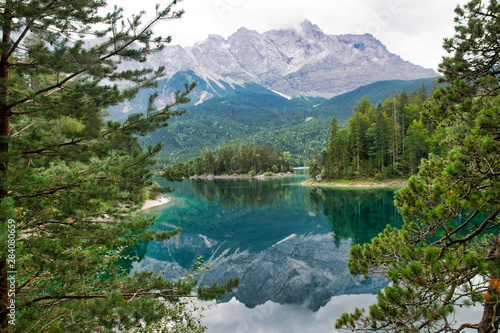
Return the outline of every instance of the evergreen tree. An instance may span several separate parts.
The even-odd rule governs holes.
[[[457,16],[456,37],[445,41],[445,48],[453,54],[445,59],[440,67],[450,84],[436,91],[424,115],[427,121],[433,121],[446,129],[447,136],[442,143],[447,148],[442,157],[431,155],[421,162],[418,174],[410,178],[409,185],[396,194],[396,203],[404,219],[403,229],[388,228],[369,244],[353,247],[348,264],[350,272],[367,276],[380,273],[393,282],[377,295],[377,303],[371,306],[368,312],[357,309],[351,314],[344,314],[337,322],[337,327],[346,327],[354,330],[390,332],[462,332],[468,329],[474,329],[482,333],[498,332],[500,324],[500,146],[500,99],[498,89],[500,6],[496,0],[486,3],[474,0],[456,10]],[[457,324],[453,318],[455,307],[483,306],[483,316],[475,322]],[[425,130],[417,123],[412,123],[413,133]]]
[[[212,174],[216,173],[215,172],[215,164],[216,160],[214,155],[211,149],[208,149],[210,150],[206,153],[204,158],[205,158],[204,170],[209,173]]]
[[[385,112],[382,111],[382,106],[378,105],[374,110],[373,115],[371,115],[371,124],[366,133],[368,144],[368,154],[371,159],[370,167],[375,173],[375,170],[383,170],[388,163],[390,132],[390,120]]]
[[[311,159],[309,166],[309,175],[313,178],[314,178],[320,173],[319,158],[317,149],[315,149],[314,152],[313,156]]]
[[[160,144],[142,151],[135,138],[165,126],[170,118],[185,112],[173,108],[190,100],[186,97],[195,85],[186,85],[185,90],[176,92],[174,104],[156,110],[153,95],[144,113],[134,113],[122,124],[103,119],[104,110],[110,106],[134,97],[141,87],[155,87],[154,80],[162,75],[163,69],[118,70],[119,62],[142,61],[170,41],[170,37],[155,37],[151,29],[157,22],[180,18],[184,12],[174,10],[175,0],[164,7],[157,6],[154,18],[146,24],[141,23],[141,13],[125,21],[120,8],[104,14],[105,1],[100,0],[5,0],[0,5],[0,28],[3,32],[0,47],[0,222],[2,226],[0,237],[0,323],[3,331],[29,332],[132,331],[140,330],[185,331],[201,330],[200,325],[187,309],[179,297],[190,295],[197,282],[192,276],[177,282],[168,281],[152,272],[141,272],[132,277],[115,264],[126,246],[138,244],[141,240],[166,240],[180,231],[160,232],[147,229],[154,224],[154,220],[134,217],[130,214],[147,199],[154,156],[162,149]],[[203,298],[216,297],[238,284],[236,279],[226,285],[199,289],[197,294]],[[128,89],[117,89],[120,82],[126,82]],[[120,204],[130,208],[116,208]]]
[[[398,177],[416,172],[416,167],[420,158],[426,157],[430,151],[439,152],[436,140],[441,137],[438,132],[434,138],[434,133],[439,127],[428,123],[421,123],[425,128],[418,128],[433,137],[430,141],[425,135],[416,135],[412,128],[414,121],[419,121],[423,110],[423,102],[421,93],[395,94],[376,106],[372,105],[366,97],[357,102],[353,110],[353,115],[348,121],[347,129],[338,129],[336,118],[332,120],[329,137],[321,159],[322,172],[326,179],[331,179],[357,177],[370,177],[374,176],[382,178]],[[411,152],[406,151],[411,144]],[[407,162],[410,158],[413,164]],[[411,138],[407,137],[411,134]]]
[[[326,166],[324,169],[323,176],[327,179],[334,179],[338,177],[339,173],[339,153],[340,145],[339,147],[338,128],[337,120],[334,116],[330,124],[330,131],[323,160]],[[313,173],[310,169],[310,174],[313,175]],[[316,163],[318,162],[316,159]]]
[[[366,146],[367,148],[366,131],[369,126],[368,120],[368,116],[359,112],[355,112],[353,116],[349,120],[349,144],[351,153],[354,157],[352,161],[352,166],[355,172],[362,173],[362,161],[366,160],[365,156],[367,151]]]
[[[406,163],[407,163],[411,173],[415,174],[420,163],[420,159],[428,155],[428,146],[426,141],[429,135],[429,132],[422,122],[414,120],[408,130],[407,136],[404,141],[405,143],[406,149],[404,153],[404,159]]]

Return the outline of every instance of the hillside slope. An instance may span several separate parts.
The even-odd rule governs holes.
[[[416,91],[424,85],[429,91],[435,82],[433,78],[407,81],[398,80],[379,82],[361,87],[351,92],[334,97],[329,100],[318,98],[302,98],[288,99],[254,84],[250,84],[234,89],[228,96],[213,98],[201,104],[189,107],[187,113],[171,121],[170,126],[140,139],[141,144],[146,145],[161,141],[166,144],[161,157],[170,160],[184,160],[198,155],[202,151],[217,147],[225,143],[230,144],[240,143],[265,145],[274,144],[283,151],[288,151],[305,159],[309,158],[315,148],[321,151],[325,145],[329,126],[334,115],[342,125],[352,114],[353,105],[365,95],[375,104],[395,93]]]

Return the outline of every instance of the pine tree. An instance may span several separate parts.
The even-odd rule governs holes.
[[[352,117],[348,120],[349,126],[349,132],[350,136],[349,138],[351,150],[351,154],[354,156],[353,163],[353,167],[357,173],[362,173],[362,167],[361,162],[366,160],[367,148],[366,132],[369,126],[369,120],[368,115],[365,108],[361,108],[360,106],[364,106],[364,103],[369,100],[362,100],[361,102],[357,102],[357,105],[354,109],[354,113]]]
[[[334,179],[338,177],[339,173],[339,161],[340,149],[338,133],[338,128],[337,119],[333,116],[330,126],[330,131],[326,147],[324,154],[323,162],[324,174],[324,178],[329,179]]]
[[[425,140],[429,137],[429,132],[422,122],[414,120],[410,126],[408,130],[407,136],[404,141],[405,143],[406,149],[404,153],[404,159],[409,166],[411,173],[414,174],[416,173],[421,158],[427,157],[428,150],[428,146]]]
[[[205,171],[211,174],[214,174],[215,172],[215,164],[216,160],[214,155],[211,149],[209,149],[209,150],[205,155],[205,160],[204,167]]]
[[[319,158],[317,149],[315,147],[313,155],[309,164],[309,175],[313,178],[314,178],[319,174],[321,170],[319,164]]]
[[[388,163],[390,132],[390,120],[382,109],[382,107],[379,103],[370,116],[370,122],[371,124],[366,133],[368,142],[368,156],[372,159],[372,163],[370,173],[374,170],[382,171]]]
[[[377,295],[377,303],[369,307],[368,313],[357,308],[353,314],[343,314],[335,326],[365,331],[396,332],[462,332],[470,328],[482,333],[498,332],[500,325],[500,101],[498,89],[500,6],[496,0],[491,0],[488,5],[481,1],[474,0],[456,10],[457,16],[456,37],[446,40],[445,48],[454,54],[444,59],[440,67],[449,84],[436,90],[423,118],[446,129],[447,137],[441,143],[447,147],[442,156],[431,155],[421,162],[418,174],[410,178],[408,186],[397,192],[396,203],[404,219],[403,229],[388,228],[369,244],[353,247],[348,264],[352,273],[366,276],[381,274],[393,282]],[[456,307],[483,306],[483,316],[475,322],[458,324],[453,320]],[[414,131],[421,125],[415,122]]]
[[[106,120],[104,110],[110,106],[134,97],[141,88],[155,86],[154,80],[163,74],[163,69],[119,70],[119,62],[144,61],[148,55],[163,48],[170,38],[154,37],[152,28],[157,22],[180,18],[184,12],[174,10],[175,0],[164,7],[156,6],[156,16],[146,24],[141,23],[141,13],[125,21],[119,8],[102,15],[105,4],[103,0],[5,0],[0,5],[0,27],[3,33],[0,48],[0,228],[0,321],[3,332],[135,331],[142,326],[170,331],[197,330],[199,325],[179,297],[190,295],[197,282],[192,278],[171,282],[152,272],[143,272],[131,277],[116,264],[126,246],[134,245],[141,241],[166,240],[180,231],[160,232],[147,229],[154,224],[154,220],[134,217],[130,214],[148,198],[147,188],[151,185],[153,158],[162,148],[161,144],[142,150],[135,137],[166,126],[170,118],[185,112],[174,107],[190,101],[187,96],[194,87],[194,83],[175,93],[175,103],[156,110],[153,95],[144,113],[138,110],[122,124]],[[235,286],[238,281],[233,279],[229,284],[198,290],[198,295],[205,299],[215,297]],[[120,91],[117,85],[126,81],[128,88]],[[16,278],[14,290],[8,279]],[[17,309],[13,312],[8,308],[13,302]],[[115,208],[119,204],[125,205],[129,209]]]

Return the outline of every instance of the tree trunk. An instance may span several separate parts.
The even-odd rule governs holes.
[[[478,333],[494,333],[498,332],[500,321],[500,301],[499,303],[500,294],[495,287],[490,285],[488,292],[490,298],[485,301],[483,312],[483,316],[479,324],[478,329]],[[499,231],[495,242],[488,254],[484,259],[485,261],[498,260],[500,259],[500,233]]]
[[[9,48],[7,47],[11,42],[11,27],[12,19],[7,9],[5,11],[3,15],[5,20],[3,28],[3,33],[2,42],[5,48],[0,60],[0,79],[4,80],[4,85],[0,89],[0,154],[4,154],[8,152],[9,148],[8,140],[9,132],[11,111],[9,107],[9,88],[6,82],[9,78]],[[0,162],[0,173],[2,177],[6,177],[8,166],[8,162],[3,159]],[[0,201],[6,196],[7,192],[3,179],[0,184]],[[7,1],[6,6],[7,8],[11,1]]]
[[[5,4],[5,9],[3,14],[4,18],[3,33],[2,42],[5,47],[0,60],[0,79],[5,80],[2,87],[0,87],[0,176],[0,202],[7,196],[7,190],[5,180],[7,176],[8,168],[7,154],[9,150],[9,142],[8,142],[10,122],[11,111],[9,107],[9,90],[8,85],[5,81],[9,80],[9,47],[11,40],[11,30],[12,18],[8,8],[12,1],[7,0]],[[8,332],[8,299],[7,295],[8,288],[7,273],[6,256],[0,259],[0,323],[3,333]],[[4,252],[2,256],[6,255]]]
[[[500,303],[495,301],[486,301],[483,311],[483,316],[479,324],[478,329],[478,333],[494,333],[498,332],[500,321]],[[497,299],[499,295],[494,287],[490,287],[489,294],[492,295],[490,299]]]

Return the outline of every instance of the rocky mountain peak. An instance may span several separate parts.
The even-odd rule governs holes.
[[[306,35],[316,37],[322,37],[324,34],[322,30],[316,25],[311,23],[309,20],[305,20],[300,24],[301,32],[305,34]]]
[[[191,47],[180,50],[167,47],[160,56],[155,56],[155,65],[161,65],[162,58],[165,65],[178,71],[183,70],[190,70],[206,80],[217,82],[224,87],[223,81],[231,85],[235,82],[252,82],[288,96],[307,95],[315,97],[319,96],[329,98],[377,81],[398,79],[407,80],[432,77],[437,77],[437,72],[414,65],[389,52],[384,45],[370,34],[358,35],[327,35],[316,25],[305,19],[298,27],[269,31],[262,33],[242,27],[226,39],[218,35],[211,35],[205,40],[197,43]]]
[[[207,42],[220,43],[224,43],[227,41],[222,36],[215,34],[210,34],[206,40],[201,42],[202,43]],[[199,44],[200,44],[200,42],[196,43]]]
[[[260,35],[257,31],[248,29],[245,27],[240,27],[234,34],[229,37],[229,38],[234,37],[232,38],[246,36],[252,36],[250,35],[256,36]]]

